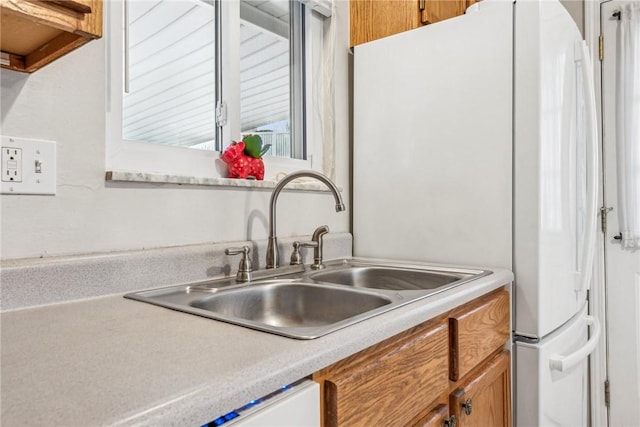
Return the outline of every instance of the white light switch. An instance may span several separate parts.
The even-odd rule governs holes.
[[[38,140],[14,137],[0,136],[2,153],[2,171],[1,194],[25,194],[56,195],[56,147],[54,141]]]

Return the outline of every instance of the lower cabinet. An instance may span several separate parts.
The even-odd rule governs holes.
[[[482,365],[465,381],[456,388],[450,396],[450,412],[456,419],[458,427],[507,427],[511,426],[510,355],[507,351],[498,354]]]
[[[502,348],[509,337],[509,293],[500,289],[453,310],[445,315],[428,321],[316,372],[313,377],[321,386],[321,424],[326,427],[383,426],[440,427],[445,426],[511,427],[510,353]]]

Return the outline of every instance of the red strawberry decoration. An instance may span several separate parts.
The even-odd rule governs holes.
[[[245,178],[252,176],[259,180],[264,180],[264,164],[261,156],[270,148],[270,143],[263,148],[261,138],[257,135],[248,135],[243,138],[243,141],[233,142],[223,153],[221,157],[224,162],[227,163],[229,171],[228,178]]]

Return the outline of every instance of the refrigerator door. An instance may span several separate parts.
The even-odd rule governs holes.
[[[588,356],[594,349],[600,336],[598,320],[587,315],[586,304],[579,314],[564,326],[535,345],[516,341],[514,346],[516,383],[515,392],[515,424],[519,427],[557,426],[568,427],[587,426],[588,403],[588,378],[587,365]],[[587,339],[589,325],[592,325],[591,338]]]
[[[511,268],[511,233],[512,188],[511,181],[512,99],[512,4],[508,2],[489,2],[476,12],[354,47],[354,192],[354,255],[359,256]]]
[[[593,86],[590,76],[590,62],[577,27],[563,6],[558,1],[516,1],[515,9],[514,147],[514,258],[513,269],[516,275],[515,300],[515,334],[531,337],[543,337],[566,322],[578,312],[585,301],[594,248],[597,179],[596,160],[597,156]]]

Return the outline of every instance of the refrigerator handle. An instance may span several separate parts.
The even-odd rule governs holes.
[[[567,371],[579,364],[591,354],[597,346],[601,333],[601,328],[598,319],[593,316],[588,315],[585,318],[588,325],[592,327],[592,334],[589,340],[578,350],[568,355],[561,355],[555,354],[550,356],[549,361],[549,365],[551,369],[561,372]]]
[[[585,291],[589,288],[592,272],[595,252],[596,236],[598,176],[598,154],[597,119],[595,95],[595,88],[589,53],[585,40],[580,40],[582,61],[581,65],[583,89],[585,93],[587,135],[588,139],[586,150],[587,154],[587,202],[586,206],[587,212],[585,227],[584,247],[580,267],[580,280],[575,281],[576,291]]]

